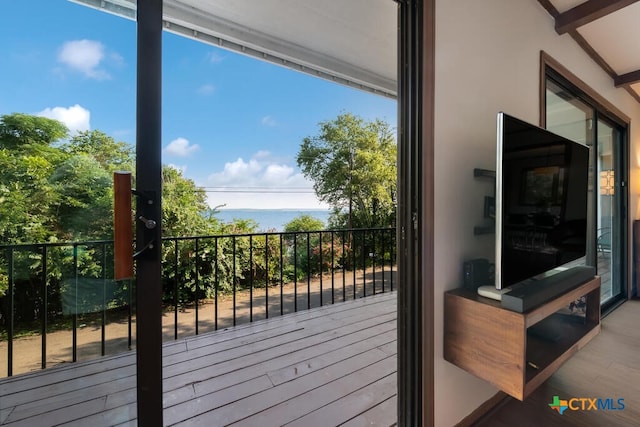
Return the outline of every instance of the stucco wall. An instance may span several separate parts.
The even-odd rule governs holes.
[[[640,105],[623,89],[614,89],[612,79],[588,57],[569,35],[558,36],[553,27],[553,18],[534,0],[442,0],[437,2],[436,19],[435,198],[435,300],[435,417],[437,426],[452,426],[497,392],[495,388],[445,361],[442,356],[443,330],[443,292],[461,286],[461,265],[464,260],[479,257],[494,257],[494,235],[474,236],[473,227],[482,223],[483,197],[492,193],[491,183],[473,177],[473,168],[495,169],[495,126],[497,112],[503,111],[534,124],[539,124],[539,87],[540,51],[544,50],[632,119],[631,136],[631,151],[632,177],[638,174],[640,135],[636,123],[640,123]],[[632,188],[630,216],[636,216],[639,189]]]

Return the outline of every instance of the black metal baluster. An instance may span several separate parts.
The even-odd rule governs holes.
[[[173,291],[174,325],[174,340],[178,340],[178,313],[179,291],[179,283],[180,285],[179,276],[179,240],[175,238],[174,253],[174,284]]]
[[[307,272],[307,309],[311,308],[311,288],[310,284],[311,278],[311,266],[310,243],[310,233],[306,232],[307,259],[307,269],[306,274]]]
[[[249,246],[250,244],[249,253],[249,288],[250,286],[249,293],[250,299],[249,303],[250,309],[250,314],[249,319],[250,323],[253,322],[253,281],[254,277],[253,260],[253,235],[249,235]]]
[[[233,298],[233,326],[236,326],[236,237],[232,235],[232,247],[233,263],[232,272],[233,276],[232,278],[232,282],[233,290],[232,288]]]
[[[334,270],[335,262],[335,250],[334,246],[335,242],[334,236],[334,232],[332,229],[331,234],[331,259],[330,263],[331,275],[331,304],[335,304],[335,268]]]
[[[362,245],[361,249],[362,255],[363,280],[363,297],[367,297],[366,284],[367,284],[366,279],[366,255],[365,236],[366,238],[365,230],[362,230]]]
[[[282,316],[284,313],[283,288],[284,282],[284,276],[283,271],[284,265],[283,242],[283,234],[280,234],[279,240],[280,250],[280,306],[280,315]]]
[[[132,348],[132,328],[133,306],[133,285],[134,283],[132,278],[128,282],[128,349],[131,350]]]
[[[195,241],[195,300],[195,334],[198,335],[199,333],[199,273],[200,263],[199,242],[199,238],[196,238]]]
[[[75,290],[75,306],[73,311],[72,320],[72,361],[75,362],[77,361],[77,330],[78,292],[78,265],[77,244],[74,244],[73,247],[74,276]]]
[[[342,234],[342,258],[341,262],[342,266],[342,302],[346,301],[346,265],[347,257],[346,244],[345,233],[343,229]]]
[[[294,300],[294,312],[297,312],[297,266],[298,262],[297,253],[297,233],[294,233],[294,243],[293,241],[294,247]]]
[[[320,277],[319,281],[320,291],[320,305],[322,308],[323,304],[323,277],[322,279],[323,271],[323,248],[322,233],[320,230],[319,235],[319,254],[320,258],[319,265],[319,273]]]
[[[373,295],[377,294],[376,293],[376,259],[377,255],[376,248],[376,234],[375,230],[372,234],[372,257],[371,255],[372,260],[372,264],[373,284]]]
[[[42,341],[41,346],[41,369],[46,369],[47,345],[47,309],[48,305],[47,282],[48,271],[47,267],[48,257],[47,245],[43,245],[42,248],[42,322],[41,337]]]
[[[104,241],[102,244],[102,252],[103,256],[102,269],[103,289],[102,302],[101,328],[101,354],[103,357],[106,353],[106,285],[107,287],[106,270],[107,259],[106,248],[106,244]]]
[[[8,315],[9,317],[8,340],[8,359],[7,376],[13,376],[13,350],[14,324],[14,294],[15,290],[14,281],[14,248],[12,247],[8,249],[8,264],[9,268],[8,275],[8,287],[9,309]]]
[[[218,237],[215,237],[215,247],[214,252],[215,260],[214,283],[214,300],[215,304],[214,311],[214,329],[218,331],[218,283],[219,279],[218,272]]]
[[[393,275],[394,269],[395,253],[396,244],[395,229],[392,235],[392,243],[390,250],[390,290],[393,291]]]
[[[356,299],[357,287],[357,282],[356,278],[357,270],[357,265],[355,245],[355,233],[352,232],[354,231],[350,231],[350,245],[352,252],[352,266],[353,286],[354,300]]]
[[[265,318],[269,319],[269,300],[268,296],[269,280],[269,260],[268,239],[269,235],[265,233]]]
[[[386,248],[385,243],[386,239],[384,234],[386,233],[386,230],[382,230],[381,235],[381,241],[382,261],[381,265],[382,275],[382,293],[385,293],[385,260]]]

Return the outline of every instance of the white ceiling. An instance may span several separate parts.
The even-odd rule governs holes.
[[[619,75],[640,69],[640,3],[636,3],[576,29]]]
[[[575,24],[567,32],[579,42],[586,42],[586,50],[602,68],[610,74],[615,84],[626,89],[640,103],[640,2],[636,0],[538,0],[556,20],[556,25],[562,20],[561,16],[573,15]]]
[[[390,97],[395,97],[397,84],[397,3],[392,0],[164,0],[165,29],[182,35],[348,85]],[[625,89],[640,103],[640,0],[536,0],[556,19],[556,28],[559,34],[569,33],[612,78],[612,83]],[[130,18],[135,17],[135,0],[70,0]]]

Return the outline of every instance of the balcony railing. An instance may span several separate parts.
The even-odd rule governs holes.
[[[200,333],[393,290],[395,285],[395,229],[377,228],[278,233],[239,234],[164,238],[162,252],[163,280],[163,332],[166,340]],[[135,280],[113,281],[113,241],[92,241],[88,242],[0,245],[0,325],[4,330],[0,338],[0,364],[6,366],[6,372],[0,367],[0,375],[12,376],[17,371],[39,369],[60,361],[69,362],[131,349],[135,341]],[[39,340],[39,348],[34,350],[34,340]]]

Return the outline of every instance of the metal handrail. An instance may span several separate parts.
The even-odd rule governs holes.
[[[192,309],[195,313],[193,333],[198,335],[203,324],[211,324],[213,330],[242,323],[241,306],[247,305],[248,322],[393,290],[395,269],[395,228],[371,228],[290,232],[272,232],[176,237],[163,237],[163,298],[166,314],[173,314],[173,339],[188,335],[180,329],[179,315],[181,310]],[[42,337],[40,368],[47,368],[47,335],[55,324],[65,324],[71,331],[71,362],[78,361],[78,328],[90,317],[101,324],[100,355],[111,353],[106,335],[108,313],[125,309],[128,326],[127,347],[132,348],[135,316],[134,281],[113,282],[113,240],[98,240],[79,242],[33,243],[0,245],[0,292],[6,292],[0,299],[0,324],[5,326],[7,345],[7,376],[13,375],[16,327],[28,324]],[[227,326],[220,312],[220,298],[231,297],[232,311]],[[200,312],[206,300],[214,304],[213,315],[203,317]]]

